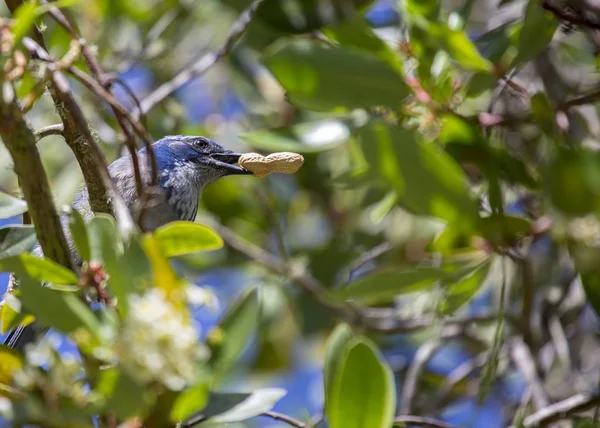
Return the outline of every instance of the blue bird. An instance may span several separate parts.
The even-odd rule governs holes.
[[[156,160],[159,182],[158,189],[154,191],[148,207],[142,219],[142,228],[146,231],[151,231],[172,221],[180,220],[193,221],[196,217],[201,191],[208,185],[223,177],[230,175],[246,175],[252,173],[236,164],[242,154],[225,149],[213,140],[200,136],[177,136],[165,136],[152,145]],[[127,155],[116,160],[108,166],[109,173],[113,179],[117,190],[134,216],[140,206],[137,192],[131,156]],[[34,322],[27,326],[20,326],[11,332],[4,341],[4,345],[23,351],[26,344],[32,342],[36,337],[45,333],[47,329]],[[85,187],[75,198],[73,208],[79,211],[86,221],[94,215],[90,208],[88,192]],[[143,178],[148,184],[151,177],[146,147],[138,152],[138,161]],[[67,215],[60,218],[71,250],[75,256],[74,245],[69,232]],[[32,252],[39,257],[43,256],[41,248],[37,243]],[[82,262],[76,258],[76,262],[79,266]]]

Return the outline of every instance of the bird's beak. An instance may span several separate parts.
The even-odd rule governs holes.
[[[252,173],[239,165],[235,165],[239,160],[242,154],[231,151],[227,151],[220,153],[213,153],[209,155],[213,164],[226,170],[228,175],[232,175],[236,174],[241,175],[247,175]]]

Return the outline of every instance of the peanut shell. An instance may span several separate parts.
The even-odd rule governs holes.
[[[266,157],[256,153],[247,153],[242,155],[238,162],[240,166],[252,172],[254,176],[261,178],[266,176],[272,172],[276,172],[288,174],[293,174],[302,166],[304,161],[303,157],[299,154],[291,152],[279,152],[270,154]]]

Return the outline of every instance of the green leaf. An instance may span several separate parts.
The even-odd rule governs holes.
[[[209,401],[206,407],[202,413],[209,417],[209,420],[218,423],[231,423],[243,421],[259,415],[270,410],[282,397],[286,395],[287,391],[280,388],[265,388],[258,389],[249,394],[245,394],[211,393]]]
[[[25,35],[26,36],[34,25],[34,21],[37,15],[38,1],[27,1],[20,5],[14,13],[14,23],[12,26],[12,31],[14,39],[14,44],[17,45]]]
[[[89,261],[91,257],[89,237],[84,220],[78,210],[71,209],[69,213],[69,223],[70,233],[78,253],[82,260]]]
[[[0,259],[16,256],[20,254],[31,250],[36,241],[36,235],[33,226],[29,225],[16,225],[14,226],[8,226],[0,228]]]
[[[325,6],[322,0],[266,0],[261,3],[256,12],[256,16],[263,22],[272,28],[285,33],[300,34],[316,30],[322,27],[341,20],[347,19],[353,16],[359,11],[364,9],[374,1],[372,0],[329,0]],[[328,10],[325,14],[323,9],[324,5]]]
[[[33,322],[34,317],[23,311],[21,300],[16,296],[21,293],[18,289],[13,293],[6,293],[0,311],[0,325],[1,323],[0,333],[5,334],[19,325],[25,326]]]
[[[260,308],[259,294],[257,288],[252,288],[241,297],[236,304],[232,306],[216,328],[209,333],[207,344],[211,347],[211,357],[209,364],[214,370],[217,376],[225,373],[240,356],[252,332],[257,327]]]
[[[574,428],[600,428],[600,421],[593,419],[589,418],[581,419],[581,418],[574,422]]]
[[[201,411],[207,405],[209,398],[209,388],[207,384],[202,383],[202,384],[189,388],[177,396],[170,413],[170,420],[174,423],[182,421]]]
[[[375,34],[364,16],[357,15],[351,19],[342,22],[338,24],[324,29],[323,31],[325,35],[334,40],[344,47],[357,48],[377,57],[388,64],[398,72],[401,77],[404,73],[402,63],[399,56],[390,48],[391,47]]]
[[[354,335],[351,329],[347,324],[343,323],[338,325],[330,335],[327,341],[324,366],[323,371],[324,378],[325,406],[326,413],[329,414],[329,405],[328,401],[332,395],[332,389],[335,383],[338,365],[341,360],[342,354],[347,344],[354,336]]]
[[[78,284],[78,277],[71,271],[61,266],[49,259],[43,259],[28,253],[24,253],[20,255],[3,259],[0,259],[0,271],[15,272],[23,267],[26,273],[32,278],[39,281],[52,283],[60,285],[74,285]]]
[[[487,72],[492,73],[494,68],[492,63],[481,55],[474,44],[468,37],[464,31],[452,29],[443,24],[435,23],[428,23],[424,28],[430,36],[434,38],[440,48],[447,52],[449,56],[457,62],[465,70],[477,72]]]
[[[458,310],[472,299],[479,291],[483,283],[489,272],[491,262],[491,258],[486,258],[484,261],[471,265],[466,269],[460,271],[465,275],[456,281],[449,284],[445,295],[439,309],[444,315],[452,315]]]
[[[158,241],[161,251],[165,257],[174,257],[201,251],[207,251],[216,250],[222,248],[223,242],[219,235],[212,229],[204,225],[182,221],[175,221],[159,228],[154,233],[154,237]]]
[[[287,151],[299,153],[317,153],[332,149],[346,142],[350,136],[350,124],[342,120],[328,119],[319,121],[304,123],[288,127],[269,129],[260,129],[241,134],[240,137],[249,143],[252,147],[272,152],[281,151]]]
[[[90,309],[83,301],[74,294],[61,292],[42,287],[40,283],[32,279],[27,273],[26,267],[22,266],[15,270],[19,278],[19,283],[22,303],[31,313],[35,314],[36,319],[43,324],[57,329],[65,333],[69,333],[81,327],[85,328],[96,338],[100,338],[100,326],[99,322]]]
[[[0,219],[4,219],[19,215],[27,211],[28,207],[26,202],[20,199],[11,196],[6,193],[0,191]]]
[[[594,151],[586,149],[576,149],[572,150],[560,149],[546,170],[546,181],[547,191],[555,208],[568,215],[575,216],[583,216],[592,212],[600,212],[600,154]]]
[[[340,301],[351,299],[361,300],[370,303],[383,302],[388,301],[396,295],[412,293],[426,289],[430,287],[438,280],[442,279],[446,273],[436,268],[419,268],[401,267],[368,275],[349,284],[343,288],[332,291],[328,294],[334,299]]]
[[[349,50],[333,47],[327,47],[320,43],[303,39],[305,40],[283,40],[268,51],[264,58],[264,63],[286,91],[292,103],[305,108],[320,111],[327,111],[339,108],[351,109],[384,106],[397,108],[410,91],[395,69],[375,56],[356,50]]]
[[[12,384],[13,377],[16,372],[22,369],[23,365],[23,359],[19,352],[15,350],[4,345],[0,345],[0,385],[8,385]]]
[[[92,218],[87,227],[88,231],[90,254],[90,261],[97,262],[103,264],[112,264],[122,251],[122,243],[119,238],[114,217],[104,214],[98,214]]]
[[[469,231],[476,228],[479,220],[476,203],[470,194],[465,175],[456,162],[445,152],[437,148],[434,143],[423,143],[417,140],[417,135],[412,131],[388,125],[384,121],[377,120],[362,128],[358,135],[366,159],[372,171],[380,176],[383,182],[397,192],[399,202],[414,213],[441,218],[461,230]]]
[[[331,428],[388,428],[392,425],[395,411],[396,395],[393,374],[390,368],[384,361],[378,349],[366,338],[356,338],[347,343],[336,370],[335,381],[328,399],[327,417]]]
[[[136,381],[127,373],[111,367],[110,369],[104,370],[100,376],[97,387],[97,391],[106,398],[105,408],[115,413],[118,419],[123,420],[136,416],[143,416],[149,412],[156,398],[146,386],[141,384]]]
[[[506,215],[492,215],[481,219],[481,229],[484,237],[495,245],[501,246],[514,244],[518,237],[529,234],[531,231],[531,222],[525,218],[521,217]]]
[[[545,10],[542,5],[538,0],[529,0],[526,10],[523,25],[519,34],[518,51],[517,56],[513,62],[512,67],[516,67],[525,63],[533,59],[549,45],[558,27],[559,23],[558,19],[550,12]]]

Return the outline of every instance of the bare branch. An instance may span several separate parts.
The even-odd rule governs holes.
[[[203,56],[197,61],[189,66],[181,70],[170,80],[161,85],[141,101],[141,109],[136,109],[132,115],[136,118],[148,112],[155,106],[176,91],[181,88],[193,79],[202,75],[220,60],[229,54],[238,40],[242,37],[249,25],[257,9],[263,0],[254,0],[240,15],[232,27],[224,43],[217,51],[208,53]]]
[[[108,175],[106,168],[106,162],[89,131],[88,125],[80,111],[71,111],[76,102],[65,79],[58,76],[53,76],[49,83],[48,88],[64,127],[64,134],[65,140],[75,155],[83,174],[89,194],[90,204],[93,211],[111,213],[111,208],[107,198],[110,186],[105,179]],[[34,27],[31,32],[31,36],[41,48],[46,49],[42,34]],[[5,0],[6,5],[12,14],[24,2],[21,0]]]
[[[64,130],[64,126],[61,124],[53,124],[55,125],[50,125],[35,131],[35,136],[38,141],[48,136],[53,135],[59,135],[63,136]]]
[[[415,425],[427,428],[454,428],[454,426],[439,420],[430,417],[412,416],[405,415],[403,416],[399,416],[394,419],[394,424],[406,424]]]
[[[549,405],[526,417],[523,422],[523,427],[543,427],[560,420],[568,419],[576,414],[593,408],[600,405],[600,393],[590,395],[578,394],[556,403]],[[517,428],[513,426],[509,428]]]
[[[0,99],[0,114],[2,121],[0,128],[0,135],[13,160],[15,171],[19,178],[24,197],[28,204],[29,212],[34,225],[38,240],[42,248],[44,255],[66,268],[73,269],[73,265],[68,245],[54,203],[52,194],[36,144],[37,142],[36,136],[23,117],[14,88],[10,82],[5,81],[0,74],[0,82],[2,86],[2,95]]]
[[[276,412],[272,411],[267,411],[260,416],[271,418],[278,421],[281,421],[293,427],[298,428],[307,428],[308,425],[296,419],[281,413]]]
[[[511,344],[511,357],[515,364],[526,380],[530,387],[532,395],[532,399],[535,409],[540,409],[549,405],[550,401],[537,372],[537,366],[529,348],[523,339],[519,337],[515,337]]]

